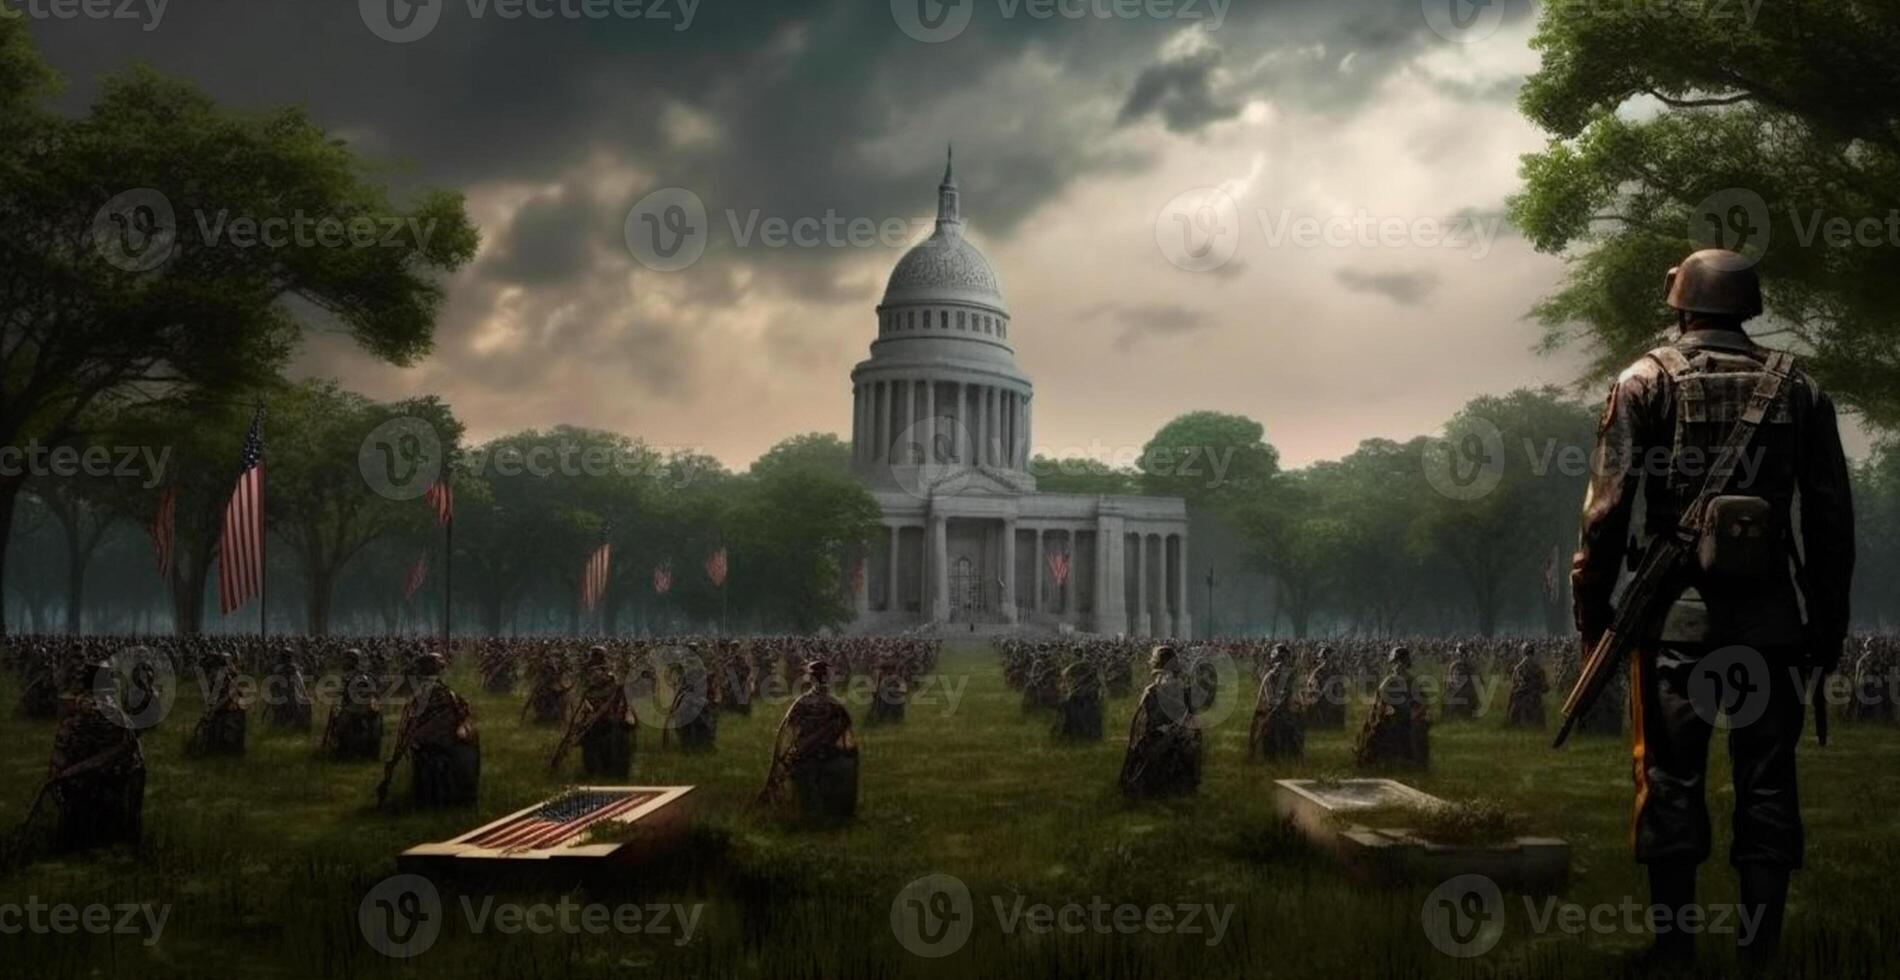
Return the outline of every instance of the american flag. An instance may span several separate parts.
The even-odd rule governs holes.
[[[654,566],[653,575],[653,587],[656,594],[664,595],[668,593],[672,585],[673,572],[670,566],[662,564]]]
[[[1051,576],[1054,582],[1059,589],[1065,586],[1071,570],[1070,557],[1066,552],[1052,552],[1047,559]]]
[[[424,498],[425,502],[435,513],[438,526],[445,526],[453,519],[454,501],[452,488],[446,473],[434,482],[426,492]]]
[[[169,579],[173,565],[172,554],[175,537],[175,518],[178,490],[176,484],[165,488],[160,494],[151,529],[151,533],[158,571],[161,577]]]
[[[712,583],[717,587],[723,587],[728,573],[728,561],[726,548],[721,546],[709,555],[705,563],[705,570]]]
[[[262,590],[264,571],[264,469],[263,465],[264,447],[261,431],[262,409],[256,413],[243,442],[240,474],[224,512],[219,548],[219,586],[221,614],[228,615]]]
[[[581,601],[583,609],[590,611],[596,607],[604,595],[609,573],[611,556],[611,543],[605,539],[607,531],[603,530],[603,540],[590,557],[584,567],[581,591]]]
[[[428,564],[428,554],[425,552],[419,555],[408,575],[404,589],[404,596],[405,602],[412,600],[414,595],[421,587],[426,579]]]
[[[518,852],[561,847],[576,840],[592,826],[625,814],[654,799],[658,793],[632,790],[576,790],[526,813],[509,819],[462,842],[468,846],[511,852]]]

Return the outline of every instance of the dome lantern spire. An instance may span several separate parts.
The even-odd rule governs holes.
[[[954,234],[958,232],[961,226],[959,194],[953,171],[953,146],[947,146],[946,167],[939,189],[939,206],[937,220],[937,228],[939,232]]]

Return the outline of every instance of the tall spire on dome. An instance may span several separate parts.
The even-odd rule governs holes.
[[[937,219],[937,228],[939,232],[952,234],[960,232],[961,224],[958,189],[953,170],[953,146],[947,145],[946,166],[942,182],[939,188],[939,207]]]

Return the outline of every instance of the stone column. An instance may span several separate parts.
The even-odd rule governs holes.
[[[1094,629],[1098,632],[1114,634],[1127,633],[1127,624],[1124,591],[1124,575],[1122,537],[1123,531],[1122,520],[1119,516],[1101,515],[1097,517],[1096,544],[1095,619]]]
[[[987,387],[977,384],[973,389],[973,411],[975,422],[973,433],[975,444],[972,463],[980,467],[987,463],[983,449],[987,441],[990,422],[987,411]]]
[[[1187,545],[1188,541],[1186,532],[1175,535],[1176,545],[1176,561],[1179,571],[1177,590],[1175,626],[1175,638],[1183,640],[1192,639],[1192,625],[1191,605],[1192,597],[1190,565],[1188,561]]]
[[[947,520],[941,515],[933,513],[928,517],[929,544],[928,577],[930,603],[930,621],[943,622],[949,618],[949,600],[947,568]]]
[[[1026,397],[1022,408],[1023,418],[1022,444],[1019,450],[1021,465],[1026,468],[1029,462],[1032,449],[1031,442],[1033,435],[1033,395]]]
[[[1001,465],[1002,461],[1000,457],[1003,430],[1001,404],[1001,389],[992,387],[987,389],[988,397],[988,408],[992,424],[985,443],[985,449],[989,462],[993,465]]]
[[[1034,540],[1032,578],[1033,585],[1030,597],[1032,613],[1042,613],[1044,606],[1044,594],[1043,590],[1045,561],[1044,552],[1044,533],[1042,529],[1034,529]]]
[[[898,612],[901,608],[901,595],[899,587],[900,581],[899,574],[901,547],[901,525],[889,525],[890,535],[888,551],[887,588],[885,607],[885,612]]]
[[[1015,546],[1016,532],[1016,521],[1013,517],[1004,519],[1003,526],[1002,570],[1003,594],[1001,601],[1004,622],[1014,625],[1017,621],[1016,556]]]
[[[878,402],[877,409],[878,415],[876,443],[874,449],[874,460],[889,461],[889,451],[891,439],[891,384],[887,381],[875,383],[878,394]]]
[[[926,420],[925,433],[926,440],[925,451],[925,462],[933,464],[939,461],[935,458],[936,450],[936,437],[938,426],[936,418],[935,385],[934,381],[926,381],[925,394],[925,416]]]
[[[1137,583],[1138,606],[1136,618],[1136,632],[1144,636],[1153,636],[1152,598],[1153,590],[1153,562],[1149,547],[1150,535],[1140,533],[1137,537],[1137,549],[1140,555]]]

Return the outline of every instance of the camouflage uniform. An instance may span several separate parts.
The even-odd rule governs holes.
[[[1648,624],[1633,662],[1632,711],[1637,808],[1633,835],[1637,860],[1649,866],[1654,904],[1673,908],[1693,903],[1695,870],[1712,848],[1706,793],[1707,748],[1713,727],[1689,698],[1691,680],[1705,656],[1740,644],[1754,651],[1767,676],[1755,680],[1761,716],[1727,732],[1734,779],[1734,832],[1729,861],[1739,869],[1743,904],[1767,909],[1749,954],[1770,956],[1778,940],[1790,871],[1802,864],[1803,830],[1796,797],[1795,748],[1805,720],[1804,676],[1835,669],[1845,640],[1855,540],[1848,472],[1832,402],[1805,373],[1794,369],[1766,414],[1725,492],[1766,501],[1761,530],[1739,543],[1761,538],[1770,554],[1739,575],[1707,571],[1692,556],[1664,591],[1666,604]],[[1585,650],[1593,646],[1612,622],[1611,596],[1624,565],[1638,493],[1644,501],[1644,537],[1674,533],[1683,512],[1702,488],[1714,457],[1766,373],[1772,353],[1751,342],[1741,325],[1762,310],[1759,281],[1747,260],[1733,252],[1706,250],[1690,256],[1670,278],[1668,304],[1679,311],[1680,336],[1629,366],[1613,385],[1601,418],[1572,575],[1574,612]],[[1658,936],[1659,952],[1692,956],[1692,938]],[[1797,544],[1802,561],[1799,583],[1793,570]]]
[[[1195,792],[1201,778],[1202,734],[1181,676],[1177,654],[1173,646],[1157,646],[1149,658],[1153,677],[1140,696],[1131,724],[1119,784],[1124,795],[1136,799],[1165,797]]]

